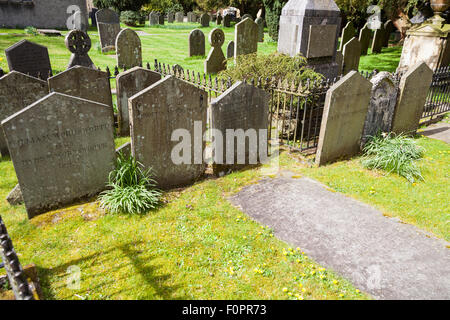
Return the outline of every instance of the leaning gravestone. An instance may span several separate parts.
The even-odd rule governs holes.
[[[368,49],[370,45],[371,35],[372,37],[372,31],[368,28],[368,24],[366,23],[362,29],[360,31],[359,37],[359,41],[361,45],[361,55],[367,55]]]
[[[397,134],[404,133],[410,134],[416,132],[419,126],[419,123],[423,113],[425,104],[433,76],[433,71],[428,67],[426,63],[422,62],[409,69],[401,78],[399,88],[399,96],[393,120],[392,131]]]
[[[57,93],[52,93],[1,122],[7,140],[12,160],[17,176],[27,212],[30,219],[49,210],[60,208],[80,199],[93,196],[105,189],[109,174],[115,166],[115,151],[113,131],[113,120],[110,115],[110,107],[99,103]]]
[[[205,13],[200,16],[200,22],[203,28],[204,27],[209,27],[211,18],[209,14]]]
[[[171,12],[172,13],[168,13],[167,17],[168,23],[174,23],[175,19],[175,14]]]
[[[102,52],[106,52],[110,51],[115,50],[115,41],[120,30],[120,20],[118,15],[113,10],[107,9],[102,9],[96,12],[97,26],[99,34],[101,47],[102,48]]]
[[[134,95],[155,83],[161,80],[161,75],[153,71],[140,67],[136,67],[119,74],[116,79],[118,115],[118,120],[119,134],[122,136],[128,136],[130,133],[130,129],[128,103],[128,99]]]
[[[260,17],[255,20],[255,21],[258,26],[258,42],[264,42],[264,26],[265,22],[263,18],[261,17]]]
[[[159,15],[158,13],[153,11],[149,15],[149,22],[150,26],[158,25],[159,23]]]
[[[12,71],[0,78],[0,122],[8,117],[21,110],[47,95],[49,93],[47,82],[24,74],[16,71]],[[3,156],[9,154],[5,138],[0,126],[0,154]]]
[[[375,31],[372,43],[372,48],[371,46],[372,52],[373,53],[381,53],[383,45],[384,38],[385,36],[384,30],[384,26],[382,23],[380,28],[376,30]]]
[[[323,165],[329,162],[340,158],[357,154],[360,150],[360,140],[363,132],[364,122],[367,113],[372,85],[371,82],[366,79],[356,71],[351,71],[328,90],[326,97],[316,157],[315,164]]]
[[[358,71],[361,51],[361,45],[359,41],[356,37],[354,37],[346,43],[343,48],[343,69],[342,74],[345,75],[352,70],[354,70]]]
[[[235,59],[240,55],[245,55],[257,52],[258,46],[258,26],[252,19],[248,18],[238,23],[235,27]]]
[[[91,40],[88,35],[84,32],[79,30],[71,30],[67,35],[65,39],[65,44],[67,48],[72,54],[68,64],[68,69],[72,67],[77,65],[82,66],[89,68],[96,69],[96,68],[93,62],[89,57],[88,53],[91,48]]]
[[[183,185],[191,183],[204,174],[205,166],[203,159],[203,151],[205,147],[203,136],[206,130],[208,97],[206,92],[189,83],[172,76],[167,77],[135,95],[129,99],[130,120],[132,151],[134,157],[147,168],[152,168],[159,186],[164,189]]]
[[[227,59],[233,58],[234,57],[235,45],[234,41],[230,41],[227,46]]]
[[[5,50],[6,57],[10,71],[16,71],[46,80],[52,74],[52,70],[49,57],[48,50],[46,47],[26,40],[21,40]]]
[[[225,40],[225,35],[222,29],[216,28],[210,32],[209,36],[209,40],[211,47],[211,49],[205,62],[205,73],[208,74],[213,73],[217,73],[221,71],[226,69],[226,59],[224,55],[222,50],[222,46]]]
[[[223,26],[226,27],[231,27],[232,16],[228,14],[226,14],[223,18]]]
[[[211,103],[211,123],[212,133],[216,132],[222,135],[222,139],[213,138],[213,174],[220,176],[225,174],[231,169],[237,169],[246,165],[254,165],[263,162],[267,160],[268,142],[268,114],[269,110],[268,106],[269,96],[265,91],[248,84],[239,81]],[[235,136],[240,130],[249,133],[248,144],[244,134],[242,140]],[[228,137],[229,130],[233,130],[232,136]]]
[[[378,132],[383,132],[387,133],[391,131],[393,117],[397,99],[397,95],[398,89],[393,78],[389,72],[381,72],[377,74],[370,80],[372,84],[371,97],[368,112],[366,116],[364,128],[361,143],[362,147],[364,146],[371,136],[375,136]]]
[[[195,29],[190,32],[189,37],[189,57],[196,56],[204,56],[205,54],[205,36],[203,32],[199,29]]]
[[[48,79],[49,87],[50,91],[61,93],[107,105],[110,107],[110,115],[113,119],[113,108],[111,91],[109,78],[106,72],[80,66],[75,66]]]
[[[176,22],[181,23],[185,22],[184,21],[184,12],[177,12],[175,16]]]
[[[118,35],[116,41],[117,62],[117,66],[125,69],[129,69],[133,67],[142,66],[142,50],[141,41],[137,33],[133,29],[126,28],[121,31]]]
[[[340,45],[340,49],[339,50],[343,51],[343,46],[350,40],[355,36],[356,32],[352,22],[348,22],[344,28],[343,27],[342,33]]]

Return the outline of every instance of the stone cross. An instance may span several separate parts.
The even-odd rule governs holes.
[[[225,35],[222,29],[216,28],[210,32],[209,37],[209,41],[212,48],[211,49],[205,62],[205,73],[217,73],[221,71],[226,69],[226,59],[224,55],[222,50],[222,46],[225,40]]]
[[[68,64],[68,69],[74,66],[78,65],[90,68],[96,69],[95,65],[89,56],[88,53],[91,48],[91,40],[87,33],[80,30],[71,30],[67,35],[65,39],[65,44],[67,48],[72,54]]]

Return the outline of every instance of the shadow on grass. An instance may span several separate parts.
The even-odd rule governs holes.
[[[135,247],[143,244],[143,242],[130,242],[109,249],[91,254],[82,258],[69,261],[50,269],[37,267],[40,284],[45,300],[70,299],[73,295],[62,297],[57,297],[57,290],[64,288],[69,277],[68,268],[73,266],[88,265],[88,270],[81,268],[81,281],[96,277],[96,273],[89,273],[89,269],[97,266],[110,264],[111,268],[109,270],[114,280],[105,280],[93,286],[79,290],[74,290],[72,293],[80,295],[88,293],[94,293],[103,294],[108,297],[114,298],[113,296],[125,291],[121,287],[113,292],[101,292],[102,288],[109,286],[113,287],[118,280],[122,280],[130,278],[129,274],[123,271],[119,279],[115,274],[125,267],[119,264],[114,265],[115,262],[109,254],[118,251],[122,252],[131,263],[135,271],[140,275],[144,282],[142,286],[151,287],[153,292],[140,297],[142,299],[162,299],[167,300],[171,299],[184,300],[188,298],[184,296],[175,296],[175,292],[181,287],[168,284],[172,276],[170,274],[158,272],[163,266],[149,266],[149,262],[155,259],[156,255],[150,254],[144,250],[137,250]],[[58,280],[63,282],[62,284],[52,288],[52,282]]]

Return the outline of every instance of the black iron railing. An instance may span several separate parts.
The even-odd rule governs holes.
[[[434,71],[432,82],[427,98],[422,119],[431,121],[435,117],[441,115],[450,111],[450,66],[442,67]]]

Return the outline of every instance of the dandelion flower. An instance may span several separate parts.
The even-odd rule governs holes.
[[[285,286],[282,290],[283,292],[287,292],[288,290]]]

